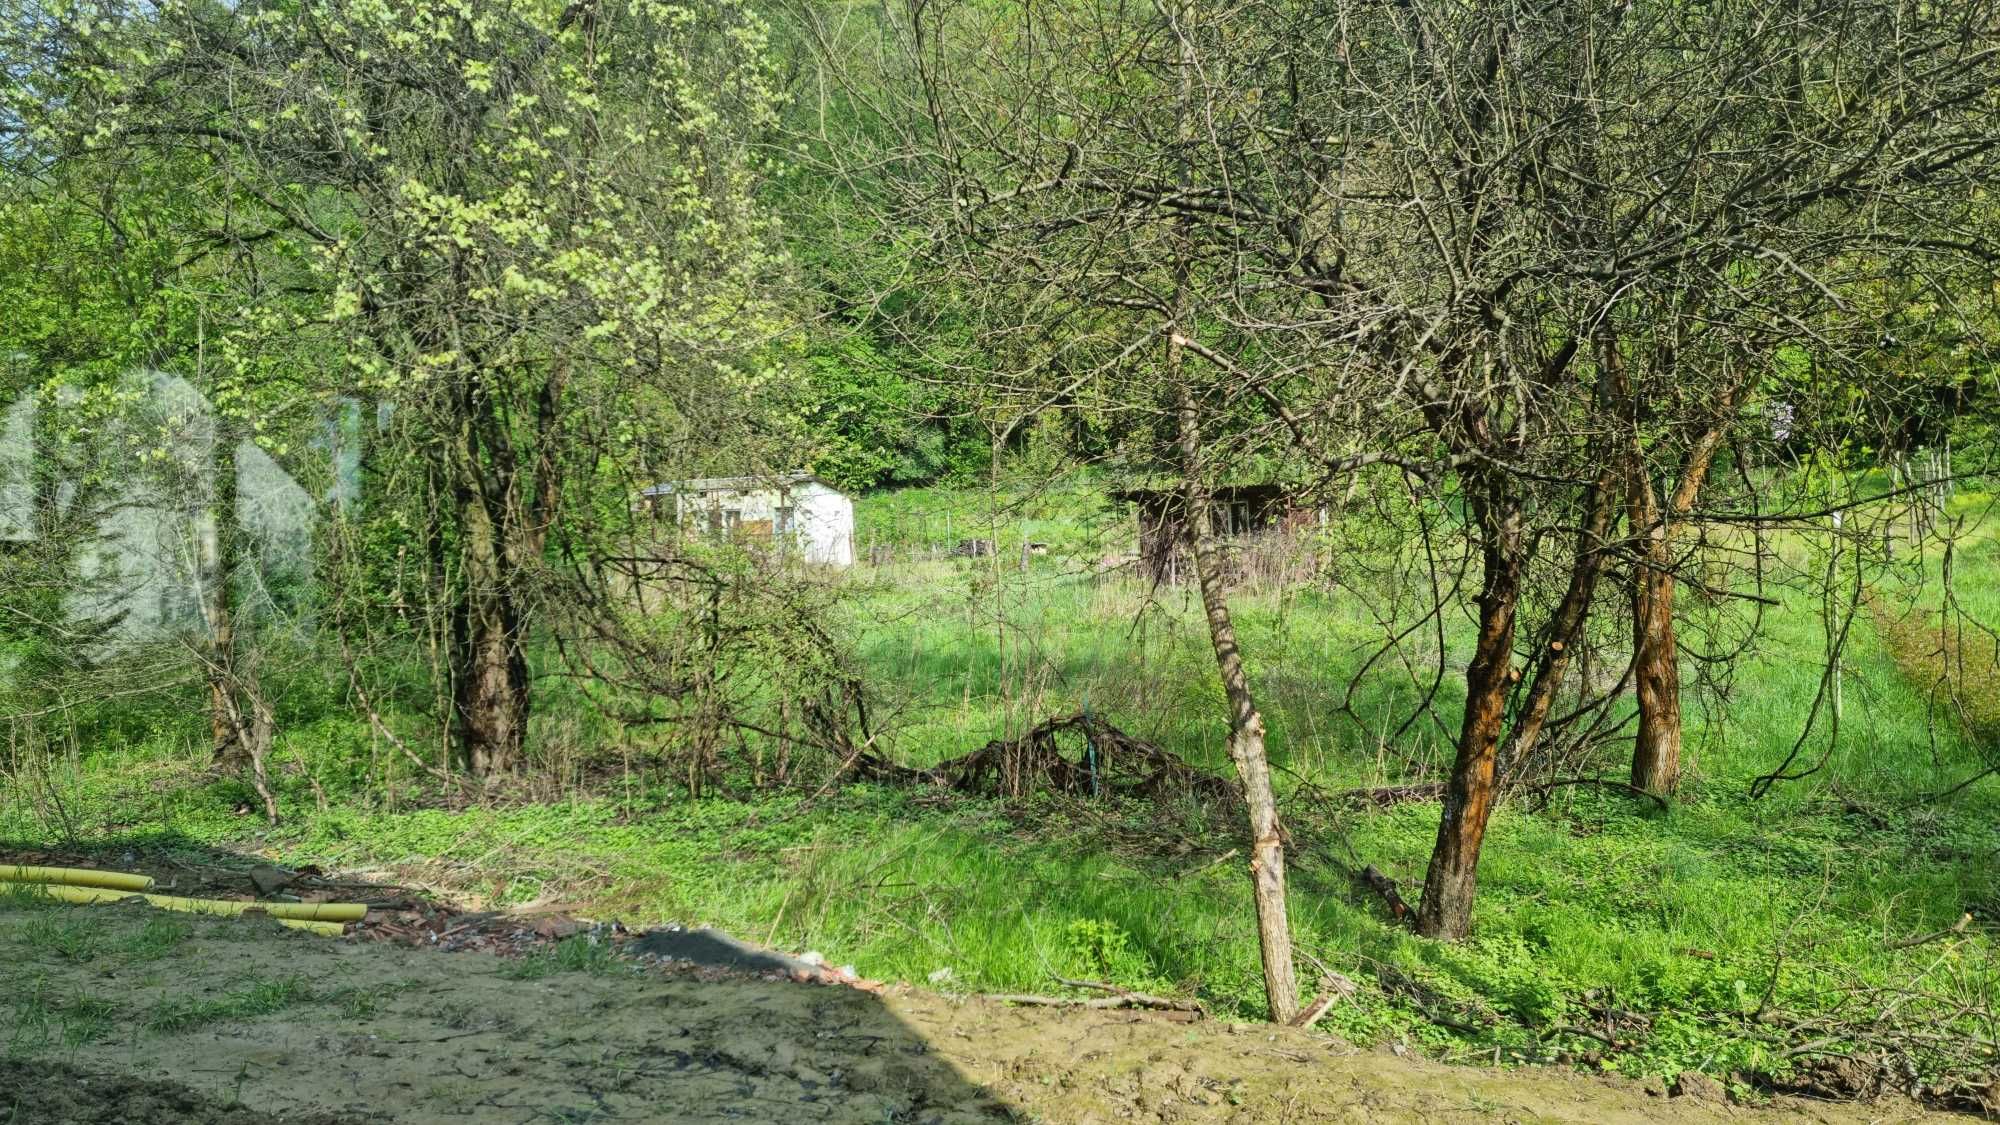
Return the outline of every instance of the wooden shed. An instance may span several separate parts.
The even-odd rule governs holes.
[[[1142,488],[1117,489],[1109,493],[1112,499],[1135,506],[1138,520],[1138,555],[1142,574],[1153,582],[1178,583],[1192,576],[1186,550],[1186,498],[1181,488]],[[1218,487],[1212,491],[1210,513],[1213,535],[1226,540],[1294,530],[1318,522],[1319,510],[1298,504],[1282,484],[1253,483]]]

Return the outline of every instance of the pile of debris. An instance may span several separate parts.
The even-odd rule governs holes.
[[[873,752],[856,756],[853,772],[861,778],[909,784],[928,784],[965,793],[1018,799],[1039,792],[1092,797],[1115,795],[1155,798],[1185,796],[1222,801],[1237,800],[1239,791],[1233,782],[1201,770],[1151,742],[1128,734],[1099,716],[1082,712],[1046,720],[1015,739],[993,739],[977,750],[926,769],[898,765]]]

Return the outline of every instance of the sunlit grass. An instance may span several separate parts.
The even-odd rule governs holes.
[[[1809,1012],[1846,986],[1908,981],[1937,949],[1892,949],[1897,939],[1946,927],[1968,910],[1981,921],[1956,953],[1967,974],[2000,983],[1989,927],[2000,917],[2000,780],[1927,801],[1985,768],[1994,750],[1934,706],[1873,614],[1860,613],[1844,656],[1838,740],[1825,709],[1800,740],[1827,667],[1826,629],[1818,599],[1774,583],[1758,641],[1713,689],[1689,673],[1688,784],[1667,812],[1614,792],[1577,788],[1501,807],[1485,847],[1474,938],[1454,946],[1422,942],[1390,924],[1349,870],[1373,863],[1416,899],[1437,822],[1433,803],[1335,815],[1302,799],[1296,777],[1327,789],[1384,783],[1435,770],[1446,758],[1466,632],[1463,615],[1449,616],[1437,716],[1396,732],[1427,677],[1385,660],[1352,684],[1383,633],[1361,603],[1335,590],[1249,590],[1238,599],[1238,620],[1282,775],[1292,840],[1291,912],[1310,982],[1323,966],[1374,986],[1330,1015],[1329,1026],[1361,1040],[1396,1035],[1490,1061],[1497,1046],[1534,1054],[1596,994],[1657,1013],[1655,1035],[1618,1064],[1636,1072],[1771,1065],[1740,1028],[1762,1004]],[[888,977],[971,991],[1047,990],[1056,976],[1191,993],[1220,1011],[1254,1017],[1263,1009],[1248,884],[1237,826],[1227,814],[1123,801],[1006,804],[855,785],[814,798],[743,791],[690,801],[665,777],[549,805],[407,810],[352,787],[322,816],[298,778],[279,771],[289,823],[269,834],[235,812],[234,782],[208,783],[199,743],[164,738],[101,750],[57,778],[68,818],[91,840],[174,847],[233,844],[248,837],[290,861],[400,872],[482,903],[546,903],[631,925],[702,924]],[[1057,713],[1088,709],[1199,764],[1226,770],[1211,656],[1190,592],[1093,574],[1094,561],[1052,556],[1030,560],[943,560],[855,570],[851,623],[890,753],[915,764],[959,754]],[[1952,564],[1962,600],[2000,613],[2000,540],[1982,530],[1957,546]],[[280,754],[356,755],[369,739],[361,723],[330,713],[290,735]],[[47,799],[17,785],[0,808],[0,837],[37,841],[52,834]],[[1755,603],[1690,604],[1689,645],[1731,635]],[[1885,595],[1935,596],[1941,564],[1927,558],[1877,583]],[[1807,776],[1752,798],[1751,782],[1786,759]],[[1802,536],[1781,544],[1784,565],[1804,574],[1819,562]],[[1615,747],[1596,767],[1618,775]]]

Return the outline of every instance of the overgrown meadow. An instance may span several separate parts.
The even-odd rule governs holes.
[[[1637,1074],[1785,1075],[1812,1022],[1905,995],[1952,1027],[1951,997],[1978,1007],[2000,984],[2000,779],[1959,786],[1993,763],[1991,713],[1949,699],[1989,700],[2000,673],[1990,638],[1939,642],[1945,559],[1937,551],[1873,576],[1841,662],[1838,724],[1827,709],[1826,605],[1774,582],[1769,605],[1720,599],[1694,629],[1688,657],[1738,634],[1753,606],[1762,614],[1757,644],[1721,666],[1690,673],[1690,776],[1670,807],[1591,783],[1515,791],[1499,811],[1483,855],[1475,936],[1459,945],[1416,940],[1353,875],[1371,864],[1416,897],[1438,821],[1435,800],[1378,801],[1355,791],[1433,779],[1448,762],[1455,675],[1444,674],[1427,709],[1438,652],[1414,641],[1383,657],[1388,591],[1352,559],[1346,582],[1246,583],[1237,615],[1271,733],[1290,836],[1291,908],[1306,979],[1338,973],[1361,986],[1325,1023],[1357,1041],[1403,1040],[1455,1059],[1577,1062]],[[205,718],[181,708],[123,709],[51,766],[19,769],[5,783],[0,839],[13,845],[234,851],[379,875],[465,901],[550,906],[632,925],[699,924],[944,991],[1048,991],[1057,977],[1193,996],[1223,1016],[1258,1018],[1264,1005],[1238,816],[1192,803],[1038,797],[1011,802],[802,776],[780,793],[735,774],[691,796],[685,775],[582,707],[546,706],[537,739],[561,786],[555,800],[466,802],[439,792],[373,736],[332,683],[291,684],[276,762],[285,823],[266,830],[244,785],[209,773]],[[1209,769],[1227,770],[1208,639],[1189,590],[1149,587],[1115,564],[1130,535],[1122,514],[1081,488],[1001,502],[990,493],[905,490],[863,500],[859,538],[894,558],[847,574],[847,613],[886,749],[908,765],[935,761],[1084,709]],[[1959,496],[1963,525],[1949,558],[1954,595],[1990,617],[2000,601],[2000,554],[1981,495]],[[1465,617],[1440,619],[1447,674],[1469,646]],[[1778,553],[1802,571],[1821,567],[1824,548],[1796,535]],[[1801,776],[1753,797],[1753,781],[1790,757]],[[1578,759],[1579,776],[1618,776],[1616,751]],[[950,558],[957,538],[995,537],[992,557]],[[1971,914],[1976,924],[1944,940],[1914,942]]]

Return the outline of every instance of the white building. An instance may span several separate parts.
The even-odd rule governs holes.
[[[775,475],[696,479],[654,485],[642,491],[644,506],[658,515],[672,517],[684,529],[746,542],[769,542],[783,549],[794,549],[808,563],[840,567],[852,566],[854,559],[854,509],[850,498],[806,471],[797,471]]]

